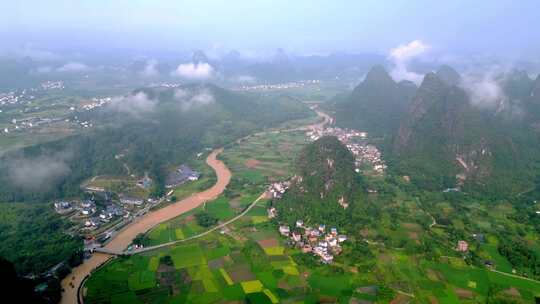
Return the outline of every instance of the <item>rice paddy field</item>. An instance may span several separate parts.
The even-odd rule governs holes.
[[[259,184],[274,180],[284,179],[293,174],[295,157],[304,145],[307,144],[307,140],[303,132],[297,131],[298,132],[265,133],[251,136],[239,142],[232,145],[224,151],[222,158],[227,164],[233,173],[233,178],[254,184]]]
[[[513,277],[487,269],[468,266],[460,257],[444,257],[436,262],[427,260],[415,255],[377,245],[369,246],[375,258],[349,260],[346,254],[340,256],[333,265],[308,265],[302,262],[300,250],[288,246],[285,239],[279,236],[273,224],[262,217],[266,210],[262,202],[240,220],[224,230],[215,232],[202,238],[144,254],[116,259],[93,274],[85,285],[85,303],[234,303],[248,300],[252,303],[318,303],[322,302],[357,303],[387,303],[391,301],[419,303],[484,303],[491,292],[525,303],[532,303],[535,295],[540,294],[540,283]],[[187,215],[147,234],[147,243],[155,244],[186,236],[203,230]],[[222,201],[217,202],[216,213],[225,215]]]
[[[158,225],[147,233],[143,244],[146,246],[151,246],[178,240],[182,240],[193,236],[203,232],[207,229],[198,225],[193,215],[204,210],[219,220],[224,221],[233,217],[239,213],[252,202],[257,198],[249,195],[248,195],[236,200],[232,201],[224,197],[221,197],[189,212],[172,220],[162,223]],[[266,211],[263,207],[251,209],[253,213],[255,209],[261,209],[266,215]]]
[[[505,203],[494,206],[488,213],[484,204],[471,203],[465,213],[447,201],[434,199],[428,206],[398,190],[392,201],[385,201],[383,197],[373,200],[380,204],[379,218],[375,223],[356,233],[349,232],[351,241],[361,242],[360,237],[368,241],[365,245],[368,252],[357,253],[348,240],[343,247],[343,253],[330,265],[320,264],[317,259],[291,246],[277,231],[277,224],[267,218],[266,201],[261,201],[242,218],[226,227],[198,239],[178,243],[173,246],[138,255],[116,259],[94,273],[85,284],[85,303],[431,303],[486,303],[495,298],[501,303],[535,303],[535,297],[540,295],[540,282],[512,275],[512,265],[497,251],[498,237],[492,231],[493,227],[507,224],[506,215],[517,212]],[[223,222],[239,213],[259,195],[269,181],[290,177],[296,153],[306,142],[301,132],[269,133],[250,137],[226,149],[222,157],[233,173],[233,180],[223,196],[193,211],[156,227],[145,236],[144,244],[148,246],[187,238],[209,229],[198,225],[193,215],[203,209]],[[468,235],[481,232],[483,240],[471,244],[471,249],[483,259],[493,261],[493,267],[470,266],[455,249],[455,242],[451,241],[454,229],[461,229]],[[431,226],[434,217],[439,222]],[[537,240],[531,235],[531,245]]]

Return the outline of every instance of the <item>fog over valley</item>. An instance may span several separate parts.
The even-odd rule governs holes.
[[[0,264],[3,297],[18,303],[198,303],[540,303],[540,113],[540,28],[535,25],[540,15],[536,1],[366,1],[216,1],[126,1],[36,1],[25,0],[2,3],[0,23],[0,195]]]

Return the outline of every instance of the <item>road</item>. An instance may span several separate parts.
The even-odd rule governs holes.
[[[142,249],[135,250],[131,252],[123,252],[129,254],[136,254],[170,246],[175,244],[184,242],[199,238],[209,234],[230,224],[236,221],[245,215],[262,199],[266,197],[266,191],[256,199],[241,213],[231,219],[208,230],[199,234],[183,239],[169,242],[153,246],[146,247]]]
[[[197,207],[209,200],[215,199],[223,192],[230,181],[231,177],[231,172],[222,161],[216,159],[223,149],[215,149],[207,158],[206,163],[216,171],[217,180],[216,184],[207,190],[197,193],[176,203],[144,215],[127,225],[109,240],[104,249],[110,252],[123,252],[132,242],[135,237],[140,233],[145,233],[153,227],[160,223],[176,217]],[[99,267],[113,257],[109,254],[103,253],[94,253],[90,259],[85,260],[83,264],[73,269],[71,274],[66,277],[62,282],[62,286],[64,290],[62,294],[61,304],[72,304],[77,303],[78,292],[77,291],[84,279],[90,275],[92,271]],[[316,128],[323,128],[325,125],[333,123],[333,119],[325,113],[320,111],[316,108],[312,108],[323,120],[318,123],[292,129],[271,131],[272,132],[261,132],[261,134],[275,132],[305,131]],[[200,237],[235,221],[247,213],[262,197],[263,197],[264,193],[246,209],[243,213],[232,219],[196,237]]]
[[[206,160],[207,164],[216,172],[217,180],[215,184],[210,188],[204,191],[195,194],[176,203],[146,214],[126,226],[108,242],[104,248],[114,252],[122,251],[130,245],[135,237],[140,233],[144,233],[160,223],[176,217],[201,205],[206,201],[215,199],[223,192],[230,181],[231,177],[231,172],[222,161],[218,160],[217,157],[224,149],[217,149],[211,152]],[[73,269],[71,274],[66,277],[62,282],[63,290],[61,304],[76,304],[78,295],[77,290],[83,281],[92,271],[106,262],[111,256],[107,254],[95,253],[91,258],[86,260],[79,266]]]
[[[540,283],[540,281],[526,277],[517,275],[504,272],[493,269],[490,269],[490,271],[503,275],[514,278],[525,280],[536,283]]]
[[[327,125],[332,124],[334,121],[332,117],[325,113],[315,108],[316,109],[311,109],[323,120],[320,122],[294,128],[286,129],[268,130],[254,133],[237,140],[237,143],[252,136],[260,136],[268,134],[275,134],[291,132],[303,131],[307,131],[315,129],[323,129]]]

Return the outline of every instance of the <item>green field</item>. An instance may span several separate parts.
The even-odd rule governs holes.
[[[297,249],[282,245],[263,247],[257,243],[272,239],[282,242],[273,225],[267,222],[254,223],[253,218],[259,216],[256,211],[231,226],[231,232],[224,234],[215,232],[201,239],[137,256],[115,260],[98,271],[88,281],[85,303],[136,303],[140,302],[161,303],[219,303],[223,300],[232,301],[254,300],[258,303],[278,303],[304,299],[304,303],[316,303],[322,301],[348,302],[353,298],[385,303],[398,296],[399,292],[414,294],[416,303],[431,303],[432,299],[437,299],[438,303],[484,303],[491,292],[505,296],[513,289],[520,293],[517,299],[527,303],[540,293],[540,283],[510,277],[481,268],[468,266],[456,258],[441,259],[437,262],[425,260],[418,256],[374,245],[369,247],[376,257],[353,261],[340,257],[333,266],[324,265],[308,266],[295,260],[299,253]],[[176,229],[189,230],[190,222],[177,222]],[[148,236],[165,234],[170,229],[155,229]],[[173,263],[168,266],[163,261],[167,255]],[[409,229],[420,229],[412,225],[405,225]],[[216,207],[216,215],[224,211]]]
[[[271,180],[283,179],[292,173],[292,165],[298,152],[307,141],[303,132],[284,132],[282,133],[268,133],[251,136],[225,150],[222,157],[230,168],[234,174],[234,178],[253,184],[259,184]]]
[[[342,254],[336,257],[333,265],[323,265],[289,245],[277,232],[277,224],[267,218],[266,202],[261,202],[240,219],[223,231],[216,231],[204,237],[136,257],[116,261],[101,269],[88,280],[87,303],[131,303],[136,301],[150,303],[218,303],[248,300],[252,303],[359,303],[388,303],[394,300],[398,303],[481,303],[495,299],[520,303],[533,303],[536,296],[540,295],[540,282],[510,276],[492,271],[482,263],[486,260],[492,261],[496,270],[511,273],[512,267],[506,258],[499,253],[495,227],[524,228],[521,224],[509,220],[508,216],[516,213],[515,208],[505,202],[490,205],[474,201],[463,207],[439,193],[423,193],[418,197],[414,197],[394,184],[387,183],[383,178],[365,177],[366,185],[380,190],[381,194],[370,197],[366,204],[378,207],[376,215],[366,218],[362,231],[346,231],[351,241],[344,244]],[[185,238],[205,230],[193,219],[193,214],[203,209],[221,221],[231,218],[242,210],[262,192],[269,181],[286,179],[293,174],[293,164],[298,151],[307,142],[301,132],[280,133],[268,133],[250,137],[225,149],[222,158],[232,170],[233,178],[225,193],[218,199],[207,203],[199,209],[160,225],[146,234],[145,245],[152,245]],[[456,252],[456,239],[467,239],[470,245],[470,254]],[[122,270],[135,263],[142,264],[134,274],[122,276]],[[532,245],[538,239],[532,231],[525,230]],[[475,234],[484,234],[485,240],[475,240]],[[352,246],[352,242],[363,244],[361,250]],[[98,295],[98,288],[105,288],[103,295]],[[170,257],[170,264],[164,263],[164,257]],[[438,222],[432,227],[433,216]],[[135,261],[149,259],[146,263]],[[477,259],[472,261],[473,252]],[[148,275],[154,270],[155,276]]]

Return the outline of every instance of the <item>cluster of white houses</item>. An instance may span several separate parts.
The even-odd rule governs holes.
[[[297,220],[295,229],[291,230],[289,226],[280,224],[279,229],[280,234],[286,237],[290,238],[291,242],[297,247],[301,249],[303,253],[310,253],[318,256],[323,263],[331,263],[336,255],[339,255],[342,251],[341,243],[347,240],[347,235],[339,234],[337,228],[332,228],[327,232],[326,227],[323,223],[316,228],[305,226],[303,220]]]
[[[52,81],[49,80],[45,81],[40,84],[40,88],[44,90],[61,90],[65,88],[64,83],[63,81]]]
[[[384,172],[386,166],[382,158],[380,151],[373,145],[367,144],[365,140],[369,136],[366,132],[350,129],[344,129],[336,127],[332,127],[328,128],[314,128],[308,131],[306,135],[310,140],[314,141],[323,136],[336,136],[351,152],[355,158],[356,171],[360,173],[360,168],[363,164],[367,164],[371,166],[375,172],[380,174]]]
[[[277,90],[297,88],[301,88],[308,85],[318,85],[320,82],[320,80],[313,79],[315,80],[305,80],[290,82],[274,84],[267,84],[247,85],[243,85],[237,88],[234,88],[234,90],[241,91],[264,91]]]
[[[271,197],[276,199],[280,199],[289,187],[290,187],[291,183],[290,181],[283,181],[281,182],[275,182],[271,184],[268,188],[268,192],[270,193]]]
[[[86,102],[83,104],[81,106],[82,109],[87,111],[102,107],[112,101],[112,97],[103,97],[99,98],[95,97],[91,99],[91,101]]]

